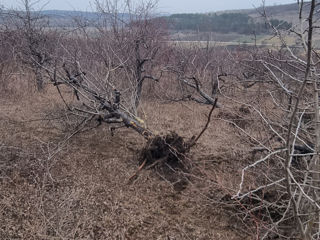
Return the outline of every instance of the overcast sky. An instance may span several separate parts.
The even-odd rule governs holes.
[[[158,9],[159,12],[173,13],[192,12],[210,12],[223,10],[252,8],[255,6],[257,7],[261,5],[262,0],[159,0]],[[75,10],[90,11],[95,10],[90,3],[94,2],[91,0],[43,0],[40,2],[44,3],[48,2],[44,9],[67,10]],[[0,0],[0,4],[8,8],[13,7],[17,7],[21,0]],[[294,3],[298,0],[266,0],[266,5],[272,5],[290,3]]]

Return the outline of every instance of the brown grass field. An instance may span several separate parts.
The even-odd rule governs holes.
[[[19,94],[8,96],[3,94],[0,101],[0,164],[0,239],[162,239],[166,240],[181,239],[250,239],[250,228],[246,228],[238,219],[221,204],[220,199],[237,186],[239,178],[239,171],[235,171],[247,155],[245,151],[247,143],[243,142],[230,124],[216,119],[222,112],[216,108],[211,125],[187,157],[194,167],[187,177],[189,184],[181,184],[183,180],[169,181],[153,169],[141,171],[133,182],[129,183],[128,179],[134,174],[139,166],[137,158],[145,143],[144,139],[129,129],[118,129],[112,137],[107,124],[76,135],[66,142],[74,127],[72,117],[66,114],[61,100],[53,87],[49,87],[45,93]],[[207,119],[210,107],[181,103],[166,103],[155,101],[142,104],[143,114],[149,128],[160,133],[173,130],[182,136],[188,138],[200,132]]]
[[[18,11],[12,13],[15,17],[1,33],[0,86],[0,240],[72,240],[142,240],[146,239],[169,240],[308,239],[319,239],[318,215],[320,207],[317,202],[320,170],[317,166],[320,134],[318,123],[319,95],[316,77],[320,57],[318,51],[320,35],[310,18],[306,43],[302,33],[300,39],[291,32],[267,36],[244,36],[237,34],[220,35],[204,33],[198,36],[191,32],[179,33],[169,41],[169,33],[161,21],[147,19],[148,8],[138,9],[137,20],[124,21],[106,13],[97,32],[87,31],[80,20],[77,28],[69,33],[39,25],[39,19],[21,16]],[[286,6],[272,7],[275,17]],[[314,13],[315,1],[312,1],[310,16]],[[28,7],[29,1],[25,1],[27,13],[31,13]],[[198,39],[211,41],[194,41]]]

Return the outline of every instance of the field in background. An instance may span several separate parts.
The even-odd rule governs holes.
[[[199,41],[205,45],[205,42],[209,40],[211,45],[222,46],[235,46],[245,44],[251,46],[256,44],[262,47],[274,47],[276,48],[281,47],[281,43],[277,37],[275,37],[273,33],[269,34],[259,34],[255,36],[253,32],[250,34],[228,33],[208,32],[202,32],[183,31],[179,32],[176,32],[171,35],[172,40],[184,42],[195,42]],[[299,19],[297,18],[298,10],[297,3],[291,4],[283,4],[271,6],[267,6],[265,10],[269,19],[276,19],[285,21],[294,25],[292,26],[299,26]],[[224,14],[235,13],[246,14],[258,21],[265,21],[261,16],[263,10],[259,5],[254,9],[231,10],[211,13]],[[288,45],[298,48],[302,47],[300,42],[295,42],[297,38],[293,32],[285,38]],[[320,33],[316,28],[313,36],[315,48],[320,48]],[[308,7],[306,7],[303,12],[303,17],[307,19]]]

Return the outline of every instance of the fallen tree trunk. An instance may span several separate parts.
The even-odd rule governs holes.
[[[202,130],[199,134],[186,141],[174,131],[162,136],[157,135],[143,125],[144,123],[141,119],[135,116],[124,108],[121,104],[121,94],[118,90],[113,89],[112,94],[113,96],[111,100],[103,96],[109,95],[105,93],[100,93],[90,88],[90,82],[86,83],[80,76],[84,74],[81,71],[75,75],[72,76],[66,68],[65,70],[67,78],[60,78],[59,82],[54,78],[53,80],[54,84],[58,89],[60,94],[59,86],[63,84],[69,86],[74,92],[78,101],[82,102],[82,108],[73,108],[77,111],[88,114],[91,118],[95,115],[98,116],[98,120],[100,123],[104,122],[108,124],[121,124],[135,131],[147,140],[146,146],[142,150],[140,154],[140,166],[138,170],[130,179],[137,175],[138,172],[145,167],[151,168],[156,167],[161,168],[162,173],[166,175],[170,174],[174,175],[173,172],[177,170],[188,171],[188,164],[185,163],[186,155],[199,139],[208,127],[211,117],[213,111],[217,105],[217,99],[210,99],[212,107],[208,116],[207,122]],[[72,110],[73,109],[68,106],[68,109]]]

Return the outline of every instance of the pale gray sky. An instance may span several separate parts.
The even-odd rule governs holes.
[[[159,12],[173,13],[192,12],[208,12],[224,10],[237,9],[251,8],[256,5],[257,7],[261,5],[262,0],[159,0],[158,9]],[[77,10],[90,11],[95,10],[90,3],[94,2],[91,0],[41,0],[42,4],[48,2],[44,9],[67,10]],[[0,4],[9,7],[16,7],[22,0],[0,0]],[[273,5],[278,4],[293,3],[298,2],[295,0],[266,0],[266,5]]]

